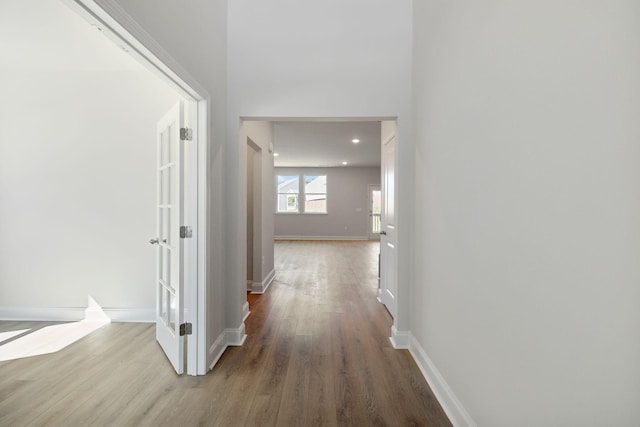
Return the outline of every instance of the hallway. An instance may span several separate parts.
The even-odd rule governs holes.
[[[0,425],[130,426],[147,425],[281,426],[344,425],[445,426],[450,425],[414,362],[406,350],[393,350],[388,339],[392,319],[376,299],[378,242],[278,242],[275,246],[277,277],[265,295],[249,295],[251,314],[246,322],[247,338],[243,347],[229,348],[213,370],[205,377],[177,377],[154,340],[154,326],[149,324],[110,324],[56,353],[0,363]],[[32,322],[0,322],[0,332],[37,326]]]
[[[256,395],[247,419],[251,426],[260,419],[268,425],[391,425],[406,426],[410,425],[433,426],[450,425],[417,367],[406,350],[394,350],[388,340],[392,320],[385,308],[376,300],[379,241],[330,242],[311,241],[303,242],[280,241],[275,246],[276,280],[266,295],[250,296],[251,314],[246,323],[248,338],[245,347],[252,350],[249,359],[263,368],[255,379]],[[225,363],[243,349],[236,348],[224,355]],[[259,358],[258,354],[268,354],[267,358]]]

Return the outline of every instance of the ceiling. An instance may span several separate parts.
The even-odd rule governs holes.
[[[279,167],[375,167],[380,166],[381,126],[380,121],[275,121],[274,125],[274,153],[279,154],[274,159],[274,166]],[[355,137],[361,141],[356,145],[352,141]],[[342,164],[346,161],[347,165]]]

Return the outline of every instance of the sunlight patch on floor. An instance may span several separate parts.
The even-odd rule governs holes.
[[[84,321],[48,326],[40,329],[0,346],[0,361],[6,361],[52,353],[59,351],[90,334],[110,322],[102,321],[82,320]],[[13,334],[16,336],[26,331],[22,331],[5,332],[1,334]]]
[[[22,330],[4,332],[0,332],[0,343],[1,343],[14,337],[20,335],[29,331],[31,329],[26,329]]]

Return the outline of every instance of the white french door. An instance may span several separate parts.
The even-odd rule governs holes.
[[[391,315],[395,318],[397,303],[397,251],[396,202],[395,198],[396,192],[397,139],[395,134],[383,142],[382,151],[382,206],[380,240],[381,261],[380,270],[380,282],[379,299],[387,308]]]
[[[184,127],[184,107],[182,103],[178,103],[157,124],[157,237],[150,242],[157,244],[156,312],[156,338],[165,353],[178,374],[182,374],[184,369],[184,340],[180,333],[180,326],[183,322],[183,288],[182,272],[183,268],[183,241],[180,237],[180,227],[182,223],[184,206],[183,193],[184,173],[183,144],[179,130]]]

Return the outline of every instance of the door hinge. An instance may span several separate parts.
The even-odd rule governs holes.
[[[180,238],[192,238],[193,233],[192,232],[192,227],[188,226],[181,226],[180,229]]]
[[[193,136],[193,133],[191,128],[180,128],[180,139],[184,141],[191,141]]]
[[[191,335],[192,333],[192,323],[182,323],[184,324],[180,324],[180,330],[179,328],[180,336],[188,335]]]

